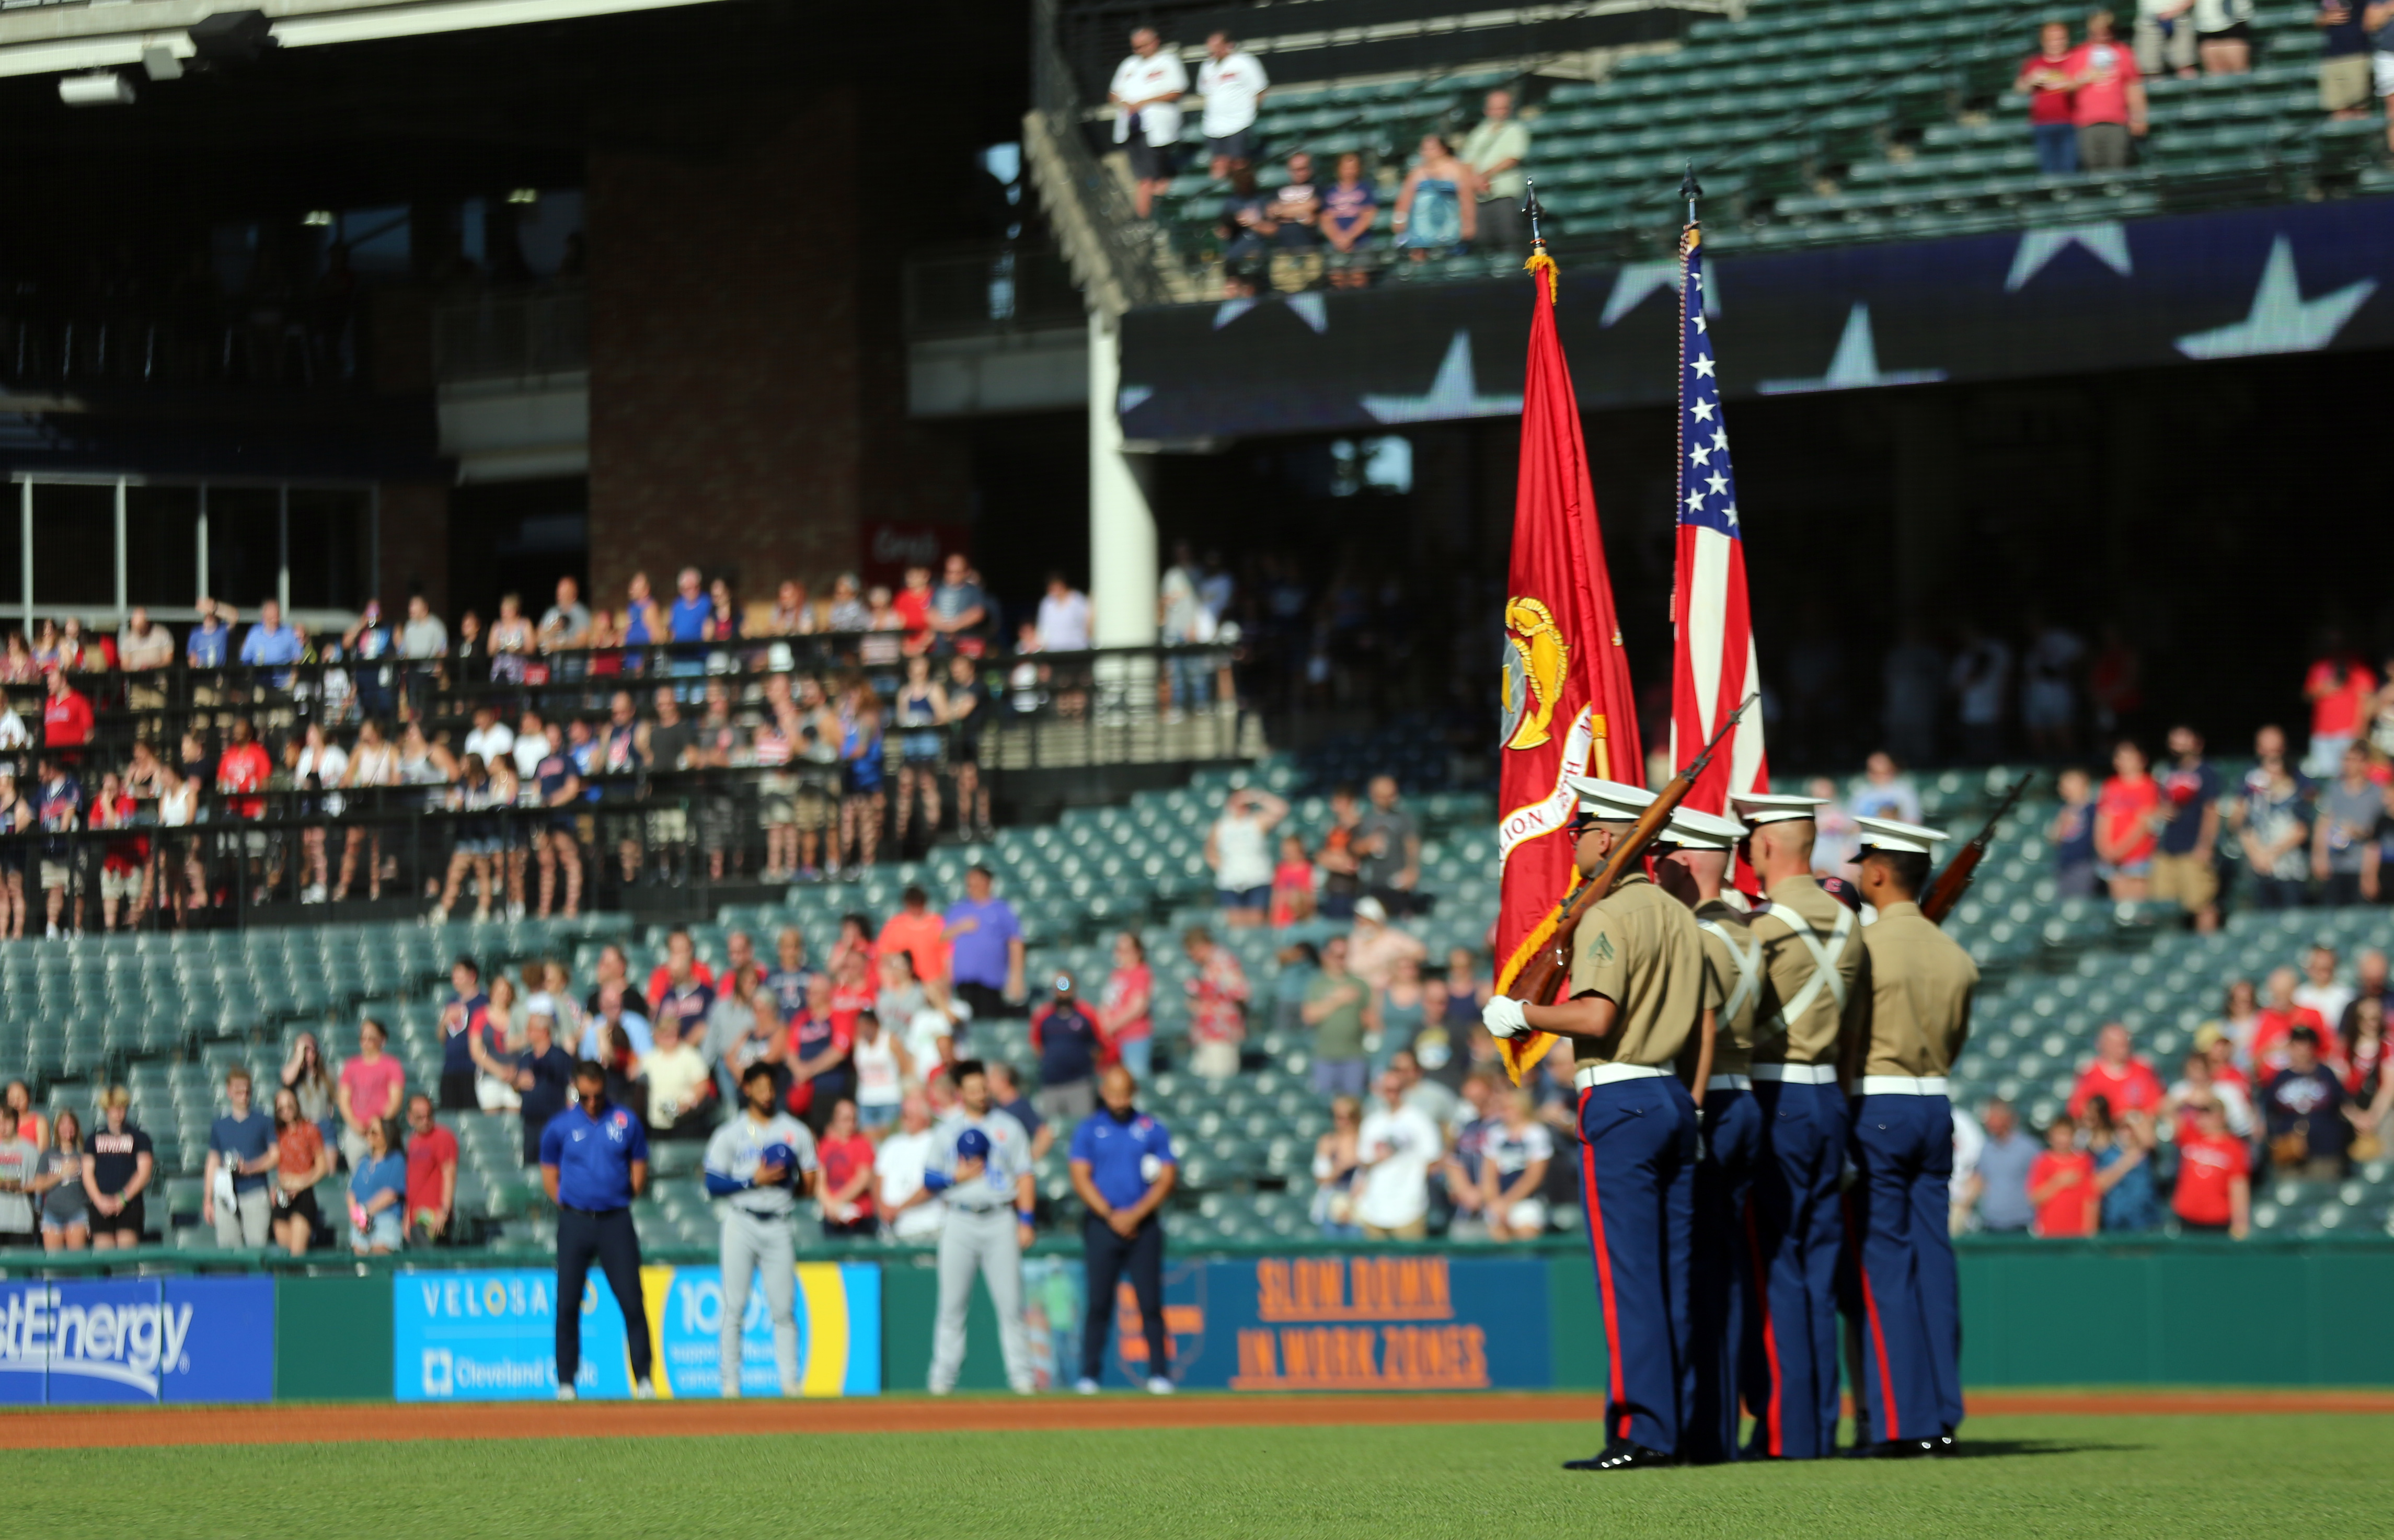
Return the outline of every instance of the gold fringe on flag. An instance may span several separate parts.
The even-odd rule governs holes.
[[[1542,273],[1546,280],[1550,303],[1559,303],[1559,265],[1545,249],[1541,241],[1525,261],[1525,270],[1534,274]]]

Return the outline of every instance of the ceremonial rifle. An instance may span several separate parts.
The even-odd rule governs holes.
[[[1585,913],[1607,893],[1661,836],[1670,817],[1692,789],[1718,747],[1758,697],[1758,691],[1738,705],[1698,757],[1670,781],[1637,821],[1627,836],[1617,844],[1604,867],[1593,877],[1578,886],[1560,904],[1547,942],[1521,966],[1506,993],[1509,997],[1541,1005],[1553,1004],[1572,965],[1574,934]]]
[[[1961,849],[1933,881],[1919,903],[1923,915],[1939,925],[1957,904],[1972,881],[1976,868],[1985,855],[1997,824],[2011,810],[2034,777],[2024,774],[2003,798],[1978,835]]]

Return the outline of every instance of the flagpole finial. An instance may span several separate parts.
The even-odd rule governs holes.
[[[1688,222],[1692,225],[1697,222],[1696,203],[1703,194],[1690,161],[1686,163],[1679,191],[1680,197],[1688,205]]]
[[[1546,244],[1540,228],[1544,211],[1535,195],[1533,178],[1525,178],[1525,200],[1521,211],[1529,220],[1531,235],[1531,252],[1523,267],[1534,275],[1543,275],[1546,283],[1549,302],[1559,299],[1559,267],[1546,250]]]

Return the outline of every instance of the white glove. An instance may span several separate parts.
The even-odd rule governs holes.
[[[1492,1035],[1501,1040],[1528,1034],[1531,1030],[1526,1021],[1522,1003],[1509,996],[1498,995],[1491,999],[1482,1009],[1483,1023]]]

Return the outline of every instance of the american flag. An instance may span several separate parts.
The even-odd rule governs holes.
[[[1717,724],[1760,685],[1750,614],[1743,541],[1717,366],[1705,311],[1700,233],[1691,224],[1682,244],[1677,562],[1673,606],[1675,642],[1671,755],[1675,770],[1710,741]],[[1723,812],[1730,794],[1769,790],[1762,713],[1757,706],[1742,718],[1725,754],[1717,754],[1684,803],[1698,811]]]

